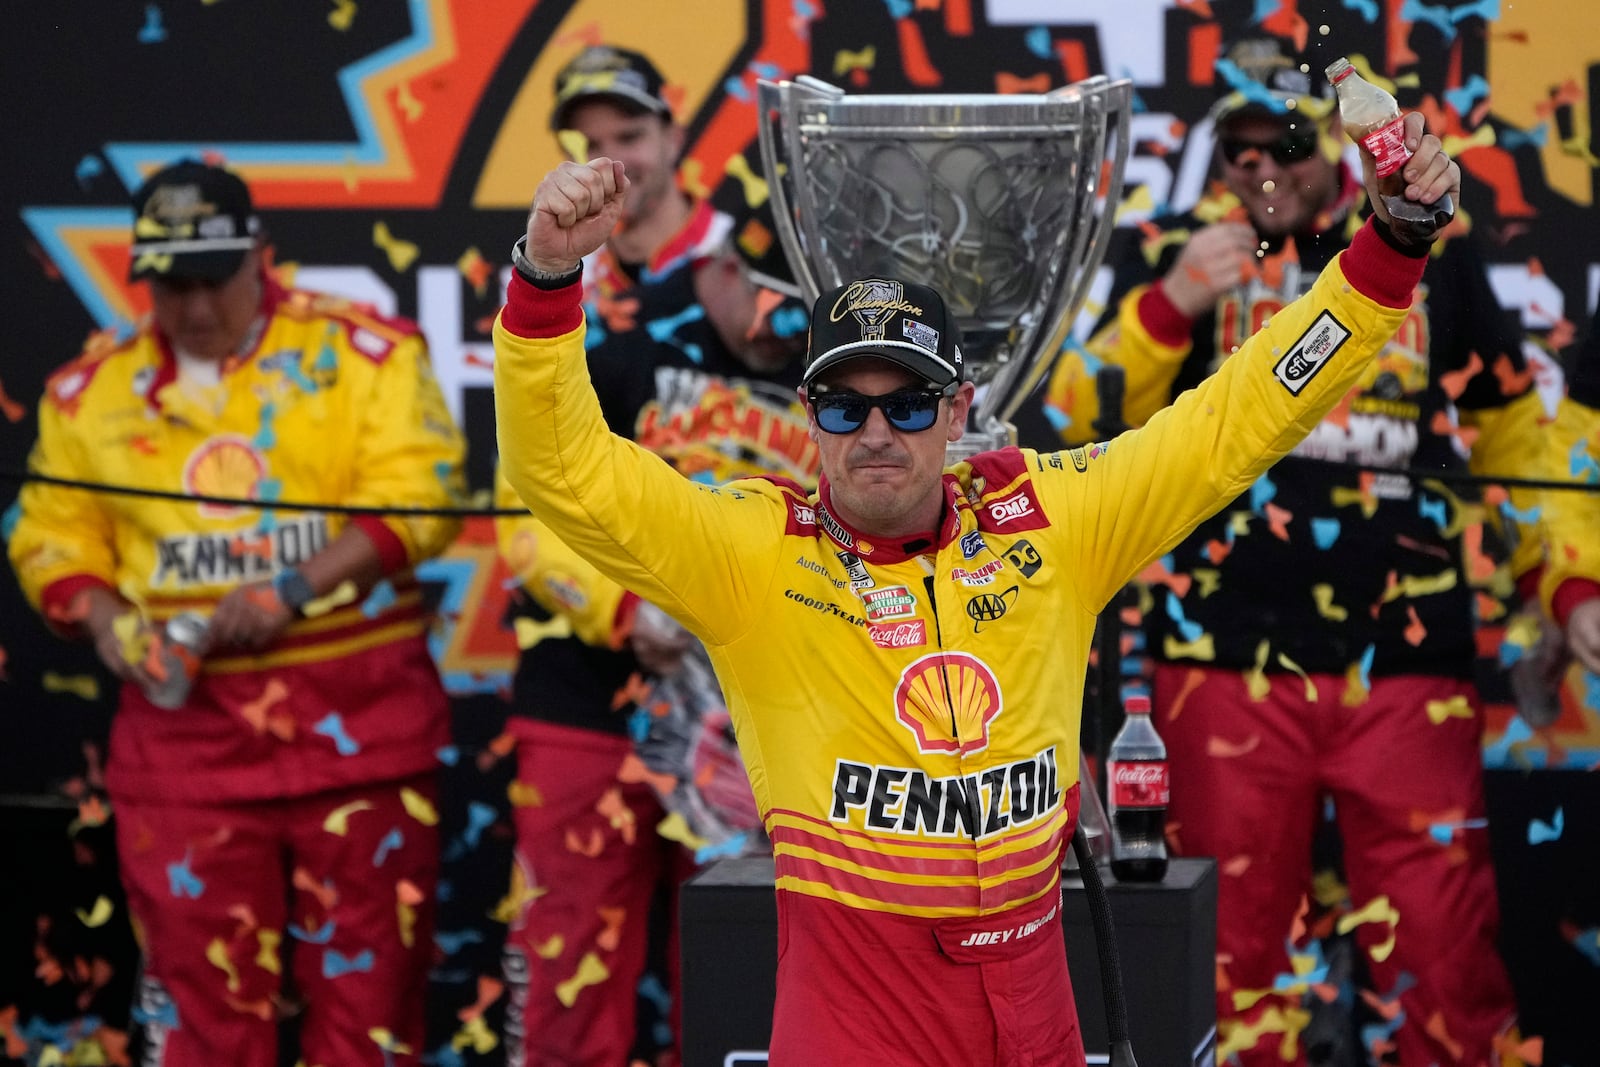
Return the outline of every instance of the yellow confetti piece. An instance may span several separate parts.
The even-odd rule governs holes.
[[[342,582],[326,596],[308,601],[300,611],[307,618],[315,618],[326,614],[356,600],[359,594],[359,589],[353,581],[347,580]]]
[[[38,1067],[67,1067],[67,1062],[60,1046],[53,1044],[45,1044],[42,1048],[36,1062]]]
[[[533,784],[519,780],[513,780],[508,787],[507,792],[510,803],[514,807],[541,807],[544,803],[542,795],[538,788]]]
[[[1284,1009],[1274,1006],[1251,1023],[1229,1020],[1219,1021],[1219,1043],[1216,1050],[1216,1060],[1220,1063],[1236,1052],[1255,1048],[1261,1039],[1271,1034],[1281,1034],[1280,1051],[1285,1063],[1294,1060],[1297,1055],[1298,1035],[1310,1022],[1310,1013],[1302,1009]]]
[[[402,803],[408,814],[422,824],[428,826],[438,825],[438,816],[433,804],[426,798],[419,793],[409,787],[403,787],[400,792]]]
[[[402,83],[396,94],[396,101],[408,123],[415,123],[424,113],[424,106],[416,99],[411,90],[409,83]]]
[[[1312,899],[1326,909],[1341,905],[1348,899],[1348,888],[1332,870],[1321,870],[1314,875],[1312,881]]]
[[[1249,524],[1251,517],[1251,513],[1246,511],[1235,511],[1230,514],[1229,523],[1229,529],[1235,537],[1247,536],[1249,532]]]
[[[1153,213],[1156,205],[1148,184],[1141,182],[1130,195],[1125,196],[1117,208],[1115,224],[1122,225],[1126,216],[1135,212],[1147,218]]]
[[[1168,247],[1183,244],[1192,235],[1192,231],[1185,229],[1162,231],[1159,236],[1142,242],[1140,246],[1143,255],[1150,266],[1154,267]]]
[[[833,65],[833,73],[835,77],[843,76],[854,70],[874,70],[876,59],[876,47],[870,44],[856,51],[841,49],[835,55]]]
[[[567,157],[576,163],[585,164],[588,160],[588,142],[586,137],[578,131],[569,129],[563,129],[556,132],[556,139],[560,148]]]
[[[1531,612],[1522,612],[1513,617],[1504,630],[1504,642],[1526,649],[1538,642],[1542,632],[1539,617]]]
[[[1269,641],[1263,640],[1257,644],[1254,667],[1243,674],[1247,690],[1252,702],[1259,703],[1265,700],[1270,692],[1270,681],[1265,677],[1264,667],[1269,654]]]
[[[1367,923],[1386,923],[1392,926],[1399,924],[1399,912],[1391,906],[1388,895],[1378,895],[1362,908],[1339,917],[1336,926],[1338,933],[1346,934],[1359,925]]]
[[[497,1047],[498,1039],[489,1028],[481,1014],[468,1019],[451,1039],[451,1047],[458,1052],[468,1048],[479,1054],[487,1054]]]
[[[1354,489],[1346,487],[1336,487],[1331,492],[1332,504],[1336,507],[1342,507],[1352,505],[1359,505],[1364,517],[1369,519],[1373,517],[1376,512],[1378,505],[1377,498],[1371,493],[1362,489]]]
[[[1486,122],[1470,135],[1465,137],[1454,135],[1443,137],[1442,142],[1444,151],[1453,157],[1458,155],[1465,149],[1485,147],[1493,147],[1496,143],[1495,128]]]
[[[671,812],[657,825],[657,832],[662,837],[682,844],[692,851],[697,851],[709,844],[708,840],[695,834],[690,828],[680,812]]]
[[[1334,603],[1334,590],[1332,585],[1327,583],[1320,583],[1312,586],[1312,594],[1319,613],[1322,617],[1333,621],[1342,622],[1348,619],[1348,610]]]
[[[752,208],[759,208],[768,200],[770,193],[768,184],[762,176],[754,172],[743,154],[731,156],[726,165],[726,173],[741,183],[745,203]]]
[[[527,908],[548,892],[548,890],[528,883],[520,864],[513,864],[508,894],[498,902],[492,914],[494,919],[499,922],[509,924],[518,920]]]
[[[135,612],[125,612],[113,618],[112,631],[120,646],[120,653],[125,662],[132,664],[142,663],[146,656],[149,633],[140,615]]]
[[[257,929],[258,950],[254,961],[257,967],[274,975],[281,975],[281,965],[279,951],[282,934],[275,929]]]
[[[543,944],[534,946],[535,954],[544,960],[552,960],[558,957],[564,949],[565,945],[563,936],[559,934],[554,934]]]
[[[392,269],[399,273],[403,273],[411,267],[420,254],[419,246],[413,242],[399,238],[392,234],[386,222],[379,220],[373,224],[372,239],[374,245],[385,253]]]
[[[352,0],[333,0],[335,9],[327,15],[327,19],[330,25],[341,33],[349,30],[357,10],[357,4]]]
[[[1432,576],[1405,575],[1401,577],[1384,592],[1382,602],[1386,603],[1402,597],[1413,599],[1444,592],[1454,588],[1457,582],[1457,571],[1451,569]]]
[[[91,675],[63,675],[53,671],[45,671],[41,677],[41,687],[47,692],[72,694],[86,701],[98,700],[100,691],[97,679]]]
[[[1196,568],[1191,571],[1192,576],[1197,584],[1200,598],[1204,599],[1215,593],[1220,587],[1220,572],[1211,568]]]
[[[1390,935],[1385,941],[1373,946],[1368,953],[1374,961],[1380,963],[1385,962],[1392,953],[1396,944],[1396,933],[1391,929]]]
[[[1592,152],[1590,139],[1585,135],[1576,133],[1573,137],[1565,138],[1559,143],[1563,153],[1578,158],[1586,165],[1592,168],[1600,168],[1600,158]]]
[[[101,895],[96,898],[90,910],[76,909],[76,914],[82,924],[87,927],[96,928],[104,925],[114,915],[114,905],[108,897]]]
[[[1317,688],[1312,680],[1302,667],[1281,651],[1275,658],[1279,665],[1297,675],[1301,678],[1304,684],[1304,698],[1309,703],[1315,703],[1319,697]]]
[[[1350,708],[1359,707],[1369,699],[1370,690],[1363,680],[1362,664],[1358,661],[1348,665],[1345,675],[1345,688],[1341,698],[1342,706]]]
[[[573,632],[570,620],[563,616],[557,616],[548,621],[542,622],[519,616],[514,621],[514,627],[518,648],[525,650],[531,648],[546,639],[558,639],[571,636]]]
[[[1164,652],[1167,659],[1189,658],[1205,661],[1214,660],[1215,655],[1213,634],[1205,633],[1200,638],[1190,642],[1182,642],[1168,634],[1164,640]]]
[[[571,1008],[575,1003],[579,992],[584,988],[599,984],[610,977],[610,971],[594,952],[588,952],[580,961],[578,969],[573,976],[557,984],[556,993],[559,1001],[566,1007]]]
[[[1442,725],[1447,719],[1456,718],[1472,720],[1474,712],[1465,695],[1458,694],[1447,700],[1429,700],[1426,705],[1427,717],[1433,725]]]
[[[704,169],[699,159],[684,159],[680,166],[678,179],[679,185],[687,194],[696,199],[708,199],[713,191],[706,186],[703,176]]]
[[[375,809],[371,802],[364,800],[353,801],[331,811],[325,818],[322,825],[322,829],[337,836],[346,836],[349,828],[348,823],[350,817],[355,813]]]
[[[227,975],[226,989],[230,992],[237,993],[240,988],[240,980],[237,972],[229,956],[226,943],[220,938],[214,938],[208,945],[206,952],[206,960]]]
[[[403,899],[397,899],[397,922],[400,940],[403,946],[409,949],[414,946],[417,911]]]
[[[408,1055],[412,1053],[411,1047],[400,1041],[388,1028],[376,1027],[367,1031],[367,1036],[384,1051],[402,1055]]]

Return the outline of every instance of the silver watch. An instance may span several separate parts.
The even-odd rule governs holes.
[[[555,272],[538,269],[527,257],[525,251],[527,237],[526,233],[517,239],[512,250],[512,262],[515,270],[529,282],[542,287],[548,287],[553,283],[569,283],[581,275],[582,265],[581,261],[569,271]]]

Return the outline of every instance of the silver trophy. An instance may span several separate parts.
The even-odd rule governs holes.
[[[952,448],[952,459],[1013,443],[1015,434],[1008,421],[1039,380],[1060,348],[1107,248],[1129,145],[1132,83],[1097,77],[1045,94],[977,95],[853,95],[810,76],[758,84],[760,146],[780,239],[808,304],[824,290],[860,276],[881,275],[926,284],[939,290],[962,329],[964,363],[979,392],[967,432]]]

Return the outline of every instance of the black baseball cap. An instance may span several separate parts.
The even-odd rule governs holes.
[[[864,277],[822,293],[813,305],[803,384],[808,386],[819,374],[851,359],[868,356],[891,360],[934,385],[942,387],[964,379],[964,366],[958,327],[941,296],[929,286],[881,277]]]
[[[1208,115],[1217,125],[1246,112],[1284,116],[1299,112],[1317,121],[1331,111],[1336,96],[1323,71],[1327,62],[1296,51],[1286,39],[1274,36],[1243,38],[1231,45],[1214,66],[1224,91],[1212,106]]]
[[[671,110],[664,96],[664,79],[651,61],[641,53],[611,46],[601,45],[587,48],[560,70],[556,78],[554,107],[551,118],[551,129],[565,129],[572,108],[579,102],[595,99],[606,100],[632,115],[653,113],[670,120]]]
[[[260,228],[247,184],[233,171],[196,160],[184,160],[152,174],[133,195],[135,217],[129,281],[153,278],[224,280],[236,273],[259,236]]]

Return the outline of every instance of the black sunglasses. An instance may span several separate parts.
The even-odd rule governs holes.
[[[1263,142],[1224,137],[1218,140],[1219,151],[1229,165],[1238,165],[1241,157],[1252,150],[1268,154],[1280,167],[1309,160],[1316,153],[1320,135],[1314,124],[1308,129],[1288,130],[1275,141]]]
[[[818,426],[829,434],[848,434],[861,429],[873,408],[881,410],[891,426],[900,432],[919,432],[929,429],[936,420],[940,400],[954,394],[957,385],[953,384],[944,387],[908,388],[873,396],[847,391],[835,392],[818,389],[808,390],[807,398],[814,410]]]

